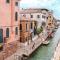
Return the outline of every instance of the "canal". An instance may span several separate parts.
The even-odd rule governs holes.
[[[60,29],[59,27],[54,35],[54,36],[51,40],[50,38],[50,43],[47,45],[43,45],[41,46],[34,52],[33,53],[28,59],[29,60],[52,60],[50,59],[54,56],[53,55],[55,48],[57,45],[60,38]]]

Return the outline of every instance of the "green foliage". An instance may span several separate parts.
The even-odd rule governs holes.
[[[42,26],[41,28],[37,28],[37,34],[40,34],[43,30]]]

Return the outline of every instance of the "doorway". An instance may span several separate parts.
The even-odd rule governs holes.
[[[0,52],[3,48],[3,29],[0,29]]]

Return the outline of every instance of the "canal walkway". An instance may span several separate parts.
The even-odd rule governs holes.
[[[24,45],[23,49],[24,47],[24,55],[29,56],[31,53],[32,55],[32,51],[33,52],[45,41],[48,36],[49,35],[44,35],[44,33],[42,33],[38,36],[40,37],[36,39],[35,40],[25,47]]]
[[[22,54],[23,54],[27,56],[28,56],[34,51],[41,45],[44,40],[45,42],[45,38],[46,39],[48,35],[45,33],[41,33],[39,36],[39,38],[38,38],[33,41],[28,45],[26,46],[22,46],[24,45],[19,44],[19,47],[16,53],[4,60],[18,60],[19,55],[21,58]],[[34,36],[37,37],[38,37],[38,36]]]

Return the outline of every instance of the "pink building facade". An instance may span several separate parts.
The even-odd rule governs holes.
[[[20,23],[19,14],[19,4],[20,0],[0,0],[0,43],[4,44],[3,45],[4,50],[2,51],[5,51],[5,55],[6,57],[14,53],[17,49],[16,50],[17,46],[17,42],[20,38],[20,34],[19,27]],[[11,52],[9,52],[10,49]],[[14,42],[15,42],[15,43],[14,44]]]
[[[18,43],[16,42],[19,42],[20,36],[20,32],[19,27],[20,23],[19,12],[19,6],[20,0],[0,0],[0,45],[1,43],[0,48],[1,49],[1,44],[3,48],[2,47],[3,50],[2,51],[6,52],[3,54],[5,54],[4,57],[2,53],[0,57],[0,58],[6,57],[4,59],[9,56],[16,52],[16,51],[18,47]],[[10,52],[9,53],[9,51],[10,51]],[[1,60],[2,60],[3,59],[1,59]]]
[[[0,31],[3,33],[0,33],[0,35],[2,35],[0,38],[1,40],[3,36],[3,40],[4,42],[4,38],[8,38],[9,41],[6,42],[10,42],[20,39],[19,38],[19,33],[20,35],[19,30],[19,23],[20,19],[19,21],[19,15],[18,10],[19,12],[18,4],[19,6],[19,0],[0,0]],[[13,41],[11,41],[11,40],[12,40]]]

